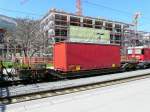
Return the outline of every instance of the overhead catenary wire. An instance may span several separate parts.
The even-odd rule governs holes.
[[[28,2],[30,0],[21,0],[20,4],[22,4],[22,5]]]
[[[133,16],[133,13],[126,11],[114,8],[101,4],[92,2],[88,0],[83,0],[84,3],[94,6],[101,8],[102,8],[113,11],[113,12],[117,12],[118,13],[123,14],[130,17]],[[145,23],[148,24],[149,23],[150,24],[149,22],[150,18],[144,16],[144,18],[142,14],[142,16],[142,19],[148,22]],[[142,24],[142,26],[143,26],[143,25]]]
[[[3,8],[0,7],[0,10],[8,12],[17,13],[26,15],[30,15],[39,17],[44,16],[44,15],[31,12],[27,12],[16,10],[9,9]]]
[[[82,2],[87,4],[101,8],[102,8],[115,12],[122,14],[126,14],[124,15],[131,17],[133,16],[133,13],[126,11],[114,8],[108,6],[98,3],[92,2],[88,0],[83,0]],[[16,10],[9,9],[3,8],[0,7],[0,10],[13,13],[17,13],[25,15],[31,16],[34,17],[32,16],[40,17],[45,15],[43,14],[41,14],[33,12],[27,12]],[[144,16],[144,18],[142,14],[142,16],[142,20],[146,21],[146,25],[149,24],[150,24],[149,22],[150,18]],[[140,25],[138,26],[144,26],[142,25],[144,24]]]
[[[110,7],[100,4],[92,2],[87,0],[83,0],[84,3],[96,6],[100,7],[113,11],[126,14],[131,15],[132,15],[132,13],[125,11],[117,9]]]

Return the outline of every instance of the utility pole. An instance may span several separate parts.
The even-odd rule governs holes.
[[[135,31],[137,31],[138,27],[138,21],[141,16],[141,13],[140,12],[136,12],[134,16],[133,23],[135,27]]]
[[[140,12],[136,12],[134,15],[133,22],[135,35],[135,37],[134,41],[135,39],[134,43],[135,47],[137,43],[136,44],[136,40],[138,40],[138,25],[139,19],[141,15],[141,13]]]

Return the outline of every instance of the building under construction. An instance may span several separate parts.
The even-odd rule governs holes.
[[[75,14],[71,13],[69,13],[62,11],[54,9],[52,9],[43,17],[41,21],[41,25],[46,34],[49,38],[54,37],[56,41],[66,40],[70,37],[69,32],[69,30],[70,26],[74,26],[85,27],[96,29],[101,29],[110,31],[110,39],[111,43],[121,43],[121,38],[122,40],[123,33],[125,29],[130,29],[134,27],[132,26],[134,25],[121,22],[104,19],[100,18],[96,18],[84,16],[79,16]]]
[[[46,36],[49,38],[49,39],[51,43],[52,39],[56,42],[70,39],[72,34],[71,33],[71,28],[74,27],[78,28],[79,29],[78,32],[74,32],[77,34],[78,33],[82,33],[82,30],[80,29],[86,29],[84,28],[91,29],[88,31],[95,30],[102,30],[109,31],[110,37],[109,42],[112,44],[117,44],[128,47],[131,46],[141,46],[150,43],[150,33],[146,32],[143,32],[135,30],[135,26],[132,24],[130,24],[122,22],[114,21],[106,19],[90,17],[86,16],[81,16],[76,14],[64,12],[64,11],[53,9],[52,9],[42,18],[41,22],[41,26]],[[87,34],[88,36],[91,32],[88,34]]]

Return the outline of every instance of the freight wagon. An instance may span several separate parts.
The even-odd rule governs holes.
[[[107,44],[84,43],[75,42],[59,42],[54,44],[53,49],[53,68],[49,69],[44,69],[43,73],[42,74],[38,71],[34,71],[37,73],[35,74],[32,69],[27,71],[31,71],[30,76],[26,77],[28,75],[22,75],[27,79],[32,80],[30,79],[38,80],[57,79],[73,78],[82,77],[92,76],[101,75],[105,75],[110,73],[114,73],[126,71],[141,69],[150,67],[150,48],[136,47],[129,47],[127,51],[127,60],[123,62],[121,62],[121,54],[120,49],[121,47],[119,45]],[[26,73],[27,70],[23,70]]]
[[[48,69],[44,68],[40,69],[33,70],[35,69],[26,69],[20,70],[20,74],[19,75],[21,80],[25,81],[34,82],[52,81],[69,78],[74,78],[91,76],[102,75],[109,75],[109,73],[114,73],[126,71],[131,70],[135,70],[143,68],[149,68],[150,66],[150,48],[146,48],[142,47],[143,48],[137,47],[129,47],[128,50],[127,56],[128,60],[121,62],[121,58],[120,47],[119,45],[107,44],[100,44],[88,43],[68,42],[58,42],[60,43],[55,43],[53,49],[53,68]]]
[[[99,75],[102,73],[115,72],[119,70],[120,70],[121,63],[120,51],[120,46],[116,45],[99,44],[89,43],[68,42],[59,42],[54,45],[53,60],[54,65],[54,69],[55,73],[60,74],[64,77],[73,77],[89,75]],[[52,75],[52,70],[51,73]]]

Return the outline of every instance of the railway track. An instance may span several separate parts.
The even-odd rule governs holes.
[[[150,74],[144,74],[146,75],[136,76],[135,76],[127,78],[120,79],[108,81],[95,83],[91,84],[84,85],[73,87],[64,88],[64,89],[49,90],[38,92],[26,94],[13,96],[8,97],[0,98],[0,103],[3,104],[11,104],[23,102],[33,100],[41,99],[43,98],[57,96],[62,95],[69,94],[82,91],[86,91],[87,90],[99,88],[113,85],[124,83],[132,81],[139,80],[147,78],[150,78]]]

